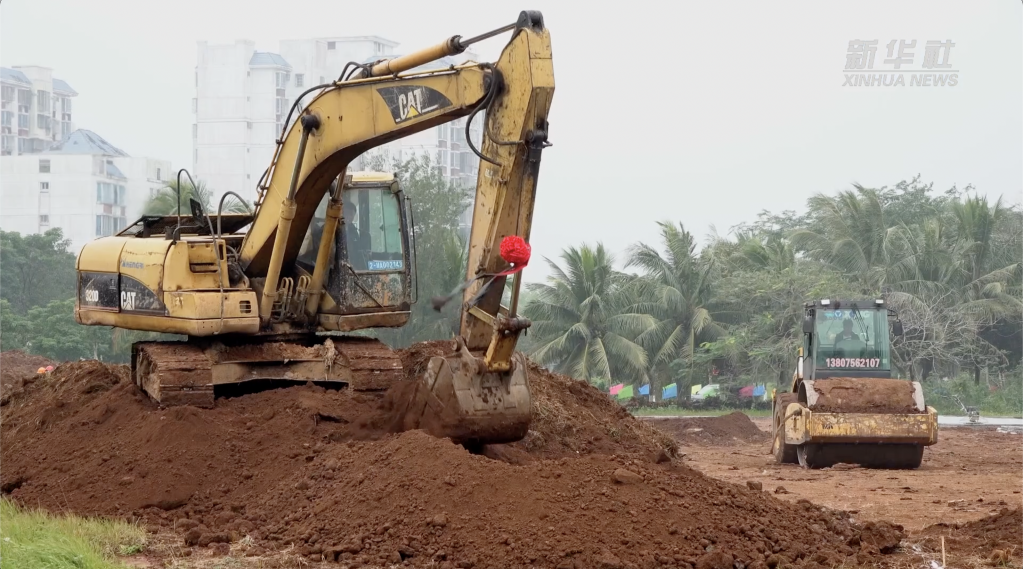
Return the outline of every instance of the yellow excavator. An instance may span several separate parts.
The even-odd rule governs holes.
[[[188,215],[144,216],[118,234],[89,242],[79,254],[75,319],[82,324],[186,335],[187,341],[138,342],[132,347],[131,375],[140,388],[162,405],[213,406],[218,392],[266,381],[308,381],[360,390],[383,391],[406,378],[399,356],[382,342],[351,332],[406,325],[416,295],[414,229],[410,203],[393,174],[348,171],[348,164],[371,148],[465,116],[468,147],[480,158],[458,335],[454,353],[431,359],[408,399],[405,425],[468,444],[511,442],[526,436],[532,414],[525,361],[515,350],[517,338],[531,323],[517,314],[523,258],[503,256],[502,245],[510,240],[527,249],[542,149],[548,147],[548,117],[554,86],[550,35],[539,12],[523,11],[514,23],[472,38],[452,37],[428,49],[368,65],[351,63],[337,81],[312,87],[297,100],[272,160],[261,182],[252,214],[223,213],[224,196],[214,214],[192,199]],[[474,63],[423,70],[430,62],[463,52],[471,44],[507,32],[512,35],[496,63]],[[476,118],[484,121],[483,140],[477,149],[468,133]],[[512,278],[510,307],[501,305],[507,279]],[[297,103],[312,93],[313,99],[301,110]]]
[[[892,377],[891,368],[891,336],[902,336],[903,328],[896,312],[887,307],[884,298],[869,300],[815,300],[804,304],[803,338],[790,390],[775,394],[773,414],[773,451],[777,463],[798,463],[805,468],[824,468],[839,463],[857,464],[871,468],[914,469],[921,465],[924,447],[937,443],[938,426],[936,409],[925,405],[921,383]]]

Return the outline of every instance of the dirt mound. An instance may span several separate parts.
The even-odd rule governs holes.
[[[661,430],[671,434],[683,445],[726,446],[747,443],[770,442],[770,433],[763,431],[752,422],[748,416],[741,412],[734,412],[726,415],[715,417],[705,417],[650,419],[646,422]]]
[[[608,396],[588,383],[552,372],[530,361],[528,376],[532,398],[533,419],[527,436],[521,442],[505,445],[490,445],[483,450],[486,455],[510,462],[518,463],[535,458],[554,458],[593,453],[628,453],[655,454],[662,450],[669,456],[675,457],[678,449],[671,437],[634,417]],[[408,380],[413,381],[422,375],[431,357],[447,355],[455,351],[454,341],[435,341],[419,343],[399,352]]]
[[[871,413],[888,413],[909,414],[926,413],[917,409],[913,393],[913,384],[909,381],[893,379],[865,378],[829,378],[813,382],[818,401],[811,406],[813,410],[822,412]]]
[[[0,352],[0,405],[6,405],[14,397],[23,392],[26,385],[31,383],[37,379],[37,370],[56,363],[42,356],[27,354],[19,350]]]
[[[922,533],[925,537],[922,544],[926,549],[938,554],[941,550],[941,537],[945,537],[945,547],[950,559],[964,564],[979,565],[982,560],[996,566],[1014,566],[1023,556],[1020,546],[1023,541],[1023,509],[1018,507],[1013,509],[1004,508],[1000,511],[981,519],[961,524],[951,524],[941,523],[926,527]]]
[[[846,515],[805,504],[788,504],[763,493],[712,480],[657,452],[671,439],[619,410],[617,405],[591,386],[530,367],[537,417],[527,441],[485,450],[498,461],[417,431],[393,434],[377,418],[386,396],[304,385],[218,400],[215,409],[184,407],[159,409],[130,382],[126,367],[78,361],[65,364],[6,408],[0,446],[2,491],[18,501],[57,510],[141,518],[147,525],[176,529],[188,544],[202,546],[249,537],[256,547],[294,547],[293,552],[356,564],[408,563],[413,566],[468,567],[716,567],[741,562],[750,568],[800,559],[805,567],[834,566],[851,555],[873,560],[871,529],[852,524]],[[440,346],[417,346],[402,354],[407,364],[416,365]]]

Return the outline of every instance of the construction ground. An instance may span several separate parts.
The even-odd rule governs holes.
[[[46,375],[34,373],[43,362],[21,354],[3,353],[0,485],[5,497],[27,507],[137,521],[151,533],[147,546],[125,561],[140,567],[221,568],[354,567],[684,569],[883,567],[1020,567],[1023,560],[1023,436],[989,427],[942,428],[937,445],[926,450],[922,467],[914,471],[871,470],[843,465],[815,471],[773,463],[767,419],[751,419],[740,413],[712,418],[637,419],[592,386],[531,366],[529,378],[534,395],[534,422],[525,441],[471,451],[417,431],[396,433],[386,397],[302,385],[219,400],[214,409],[158,408],[128,380],[128,368],[91,361],[62,364]],[[443,343],[430,343],[401,352],[409,378]]]

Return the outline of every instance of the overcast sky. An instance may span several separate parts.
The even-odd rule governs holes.
[[[552,35],[556,89],[550,117],[552,147],[544,152],[532,237],[535,262],[527,272],[527,281],[546,275],[539,256],[556,258],[563,247],[600,241],[619,254],[635,241],[657,241],[656,219],[682,223],[701,238],[715,225],[720,234],[765,210],[801,209],[811,194],[846,189],[855,181],[868,186],[890,185],[919,174],[939,188],[974,184],[979,192],[1019,203],[1023,186],[1023,13],[1019,0],[802,2],[641,0],[598,6],[576,0],[533,0],[528,3],[391,0],[387,2],[222,0],[5,0],[0,7],[0,63],[5,66],[35,64],[50,67],[79,92],[73,112],[77,126],[95,131],[131,155],[170,159],[176,167],[191,167],[191,114],[197,41],[232,42],[240,37],[254,40],[260,50],[276,51],[279,39],[376,34],[400,42],[399,52],[429,45],[456,33],[467,37],[514,21],[520,9],[541,9]],[[911,69],[920,69],[927,40],[953,40],[949,61],[959,74],[956,87],[909,86],[901,87],[843,87],[849,41],[879,40],[873,68],[884,69],[890,40],[917,40]],[[477,50],[484,59],[495,59],[507,35],[484,43]]]

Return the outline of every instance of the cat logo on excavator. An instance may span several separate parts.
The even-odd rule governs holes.
[[[419,117],[423,115],[451,106],[451,101],[441,93],[429,87],[412,85],[402,85],[404,86],[386,87],[378,89],[394,120],[396,125]]]

